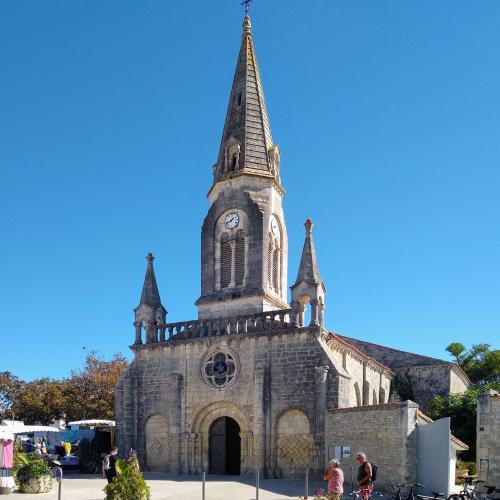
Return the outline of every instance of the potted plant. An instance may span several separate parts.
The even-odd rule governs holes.
[[[457,460],[456,462],[455,475],[455,484],[460,484],[463,482],[460,478],[464,476],[468,476],[469,474],[469,470],[466,466],[464,462],[461,460]]]
[[[150,500],[150,491],[139,469],[137,459],[131,458],[126,460],[118,460],[116,464],[117,476],[104,489],[106,496],[106,500]]]
[[[51,470],[46,461],[38,457],[33,453],[27,454],[21,453],[16,457],[20,463],[20,465],[16,472],[16,478],[21,492],[26,493],[44,493],[50,491],[52,488],[52,475]]]

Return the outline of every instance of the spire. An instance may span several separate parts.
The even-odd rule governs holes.
[[[313,220],[307,219],[305,223],[306,235],[297,277],[295,284],[291,288],[292,307],[291,322],[294,326],[304,326],[304,317],[305,307],[308,301],[311,308],[311,319],[310,326],[323,326],[324,322],[324,308],[325,306],[324,297],[326,289],[320,275],[312,234]]]
[[[279,183],[279,165],[280,159],[278,146],[273,145],[270,126],[260,74],[256,59],[250,19],[246,14],[243,23],[243,29],[241,46],[234,76],[218,158],[214,171],[215,182],[222,177],[244,170],[269,177],[276,177]]]
[[[150,251],[146,258],[148,262],[147,267],[143,288],[140,301],[140,305],[148,305],[154,308],[161,306],[161,301],[158,288],[154,271],[153,263],[154,257]]]
[[[142,330],[146,330],[146,343],[150,343],[165,340],[166,317],[167,312],[161,302],[153,265],[154,256],[149,252],[146,258],[148,262],[141,296],[140,303],[134,310],[135,316],[135,345],[142,344]]]
[[[301,282],[307,282],[311,284],[324,286],[320,275],[315,248],[312,235],[313,220],[307,219],[305,223],[306,233],[300,264],[296,281],[292,288],[296,286]]]

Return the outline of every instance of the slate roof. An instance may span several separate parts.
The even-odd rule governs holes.
[[[270,126],[259,69],[257,63],[251,28],[250,18],[246,16],[243,23],[243,30],[241,46],[234,76],[217,163],[219,165],[223,162],[225,146],[228,140],[232,137],[240,143],[240,169],[249,168],[266,171],[270,171],[270,163],[268,155],[269,148],[273,145]]]
[[[392,348],[360,340],[337,334],[340,337],[344,339],[351,344],[370,357],[374,358],[381,363],[393,369],[408,367],[422,366],[441,365],[446,364],[451,366],[455,365],[452,362],[440,359],[407,352]]]

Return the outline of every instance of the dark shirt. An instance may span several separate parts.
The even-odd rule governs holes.
[[[109,459],[109,463],[110,469],[109,467],[108,471],[114,474],[116,474],[116,464],[117,460],[116,455],[114,455],[110,454]]]
[[[358,482],[362,480],[363,478],[367,476],[366,468],[366,464],[368,462],[361,464],[358,469],[358,473],[357,478]],[[360,483],[361,486],[369,484],[371,484],[371,478],[369,478],[369,479]]]

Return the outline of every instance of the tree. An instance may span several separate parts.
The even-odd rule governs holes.
[[[0,419],[5,419],[12,418],[12,413],[11,408],[16,396],[15,396],[21,385],[21,381],[9,371],[0,372]]]
[[[65,412],[69,420],[79,420],[87,418],[114,419],[114,392],[117,384],[128,365],[126,358],[120,354],[115,354],[111,360],[107,361],[99,357],[96,352],[92,351],[87,355],[85,368],[80,371],[73,371],[70,378],[66,381],[64,391],[66,398]]]
[[[57,419],[64,411],[66,404],[66,400],[61,381],[53,380],[46,378],[42,378],[29,382],[22,382],[15,394],[11,410],[15,419],[22,420],[27,424],[36,424],[49,425],[53,419]]]
[[[457,363],[464,371],[475,385],[482,386],[491,382],[500,382],[500,350],[492,350],[489,344],[474,344],[468,351],[465,346],[457,341],[448,345],[446,349],[455,359]]]

